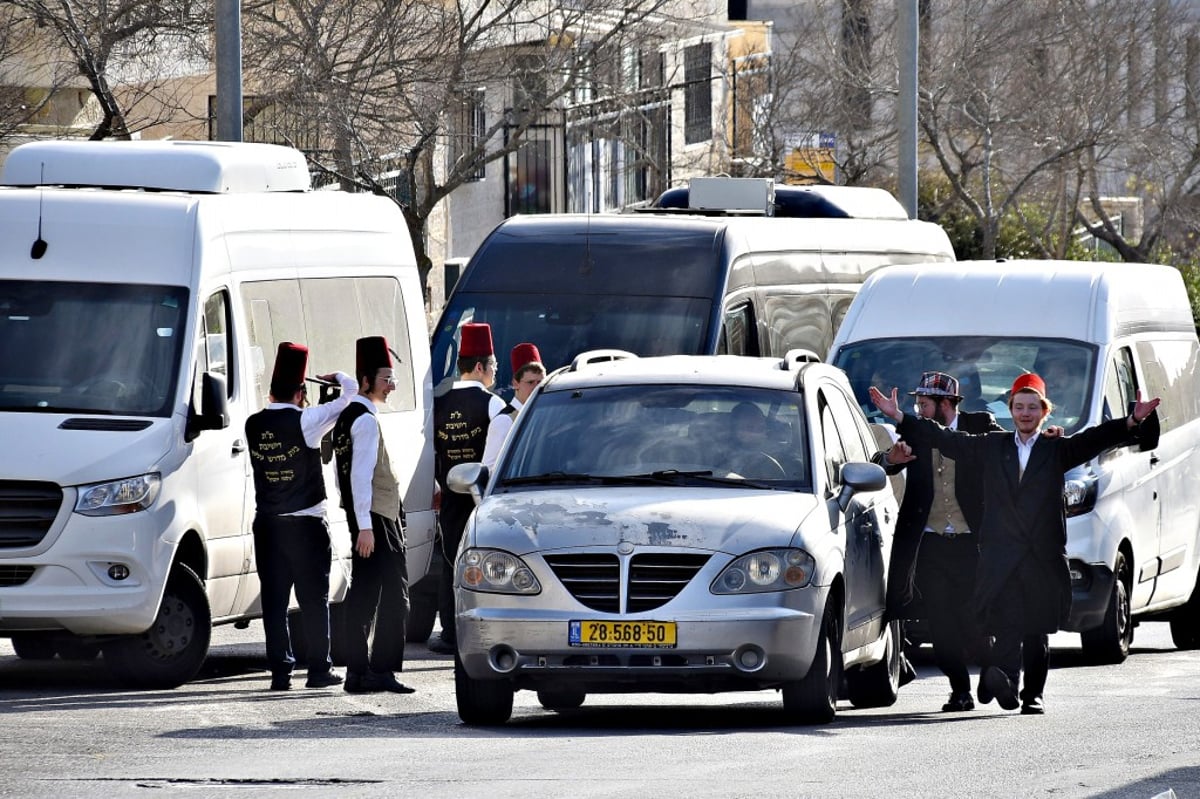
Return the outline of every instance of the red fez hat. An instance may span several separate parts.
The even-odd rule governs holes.
[[[393,368],[393,363],[385,336],[372,336],[356,339],[356,375],[365,375],[382,368]]]
[[[1042,378],[1034,373],[1026,373],[1017,377],[1012,386],[1011,393],[1013,396],[1022,390],[1032,390],[1038,393],[1042,398],[1046,398],[1046,387]]]
[[[272,393],[277,395],[299,390],[304,384],[309,351],[307,347],[290,342],[283,342],[279,344],[273,368],[271,383]]]
[[[459,352],[459,358],[479,358],[493,356],[494,350],[490,326],[486,323],[467,323],[461,327],[461,340]]]
[[[535,345],[531,343],[520,343],[513,348],[510,357],[513,375],[523,367],[530,364],[535,363],[541,364],[542,362],[539,351]]]

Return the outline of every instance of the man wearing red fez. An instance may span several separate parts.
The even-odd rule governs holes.
[[[446,393],[434,398],[434,427],[435,473],[440,493],[439,521],[442,551],[446,566],[442,571],[439,586],[439,614],[441,621],[441,635],[430,639],[429,650],[441,654],[453,654],[457,647],[453,585],[455,563],[464,528],[475,504],[472,497],[447,491],[446,476],[452,467],[461,463],[482,462],[489,426],[505,407],[504,401],[489,390],[494,385],[496,366],[490,326],[483,323],[469,323],[462,325],[457,363],[459,378]]]
[[[326,494],[320,454],[321,439],[329,432],[358,389],[353,378],[341,372],[319,376],[324,381],[338,380],[342,394],[334,401],[306,408],[305,375],[309,350],[302,345],[286,342],[279,345],[272,373],[267,407],[247,418],[246,431],[255,483],[256,511],[253,526],[256,566],[260,580],[263,621],[272,690],[289,690],[295,661],[288,629],[288,604],[293,587],[302,613],[308,650],[307,687],[324,687],[341,683],[343,677],[332,670],[328,592],[332,551],[325,511]]]
[[[977,696],[984,705],[996,698],[1002,708],[1036,716],[1044,713],[1043,692],[1049,669],[1049,634],[1057,631],[1070,610],[1071,590],[1066,550],[1067,535],[1063,500],[1064,473],[1111,448],[1140,442],[1144,447],[1155,447],[1159,398],[1142,402],[1140,392],[1129,416],[1099,424],[1070,436],[1043,436],[1042,424],[1053,408],[1041,376],[1024,373],[1013,382],[1009,403],[1015,431],[972,434],[947,429],[935,421],[901,412],[894,387],[889,398],[874,386],[870,390],[871,400],[885,415],[898,422],[898,433],[914,447],[931,446],[958,465],[981,473],[984,487],[984,513],[978,530],[980,553],[975,601],[985,635],[996,637],[978,686]],[[1022,669],[1025,674],[1024,688],[1017,694]]]
[[[388,692],[412,693],[414,689],[398,681],[393,671],[402,670],[409,600],[402,501],[399,486],[377,416],[396,384],[391,353],[385,337],[373,336],[356,340],[356,370],[359,392],[341,414],[334,428],[333,440],[338,484],[352,539],[352,578],[346,602],[347,672],[344,690],[350,693]]]
[[[500,450],[518,414],[530,395],[546,376],[546,371],[536,346],[531,343],[521,343],[512,349],[510,356],[512,378],[513,398],[493,420],[489,427],[482,463],[490,469],[494,467]]]

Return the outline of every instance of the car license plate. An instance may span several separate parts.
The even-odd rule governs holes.
[[[636,621],[623,622],[582,620],[569,622],[569,645],[574,646],[585,646],[635,648],[639,647],[672,648],[676,647],[676,622]]]

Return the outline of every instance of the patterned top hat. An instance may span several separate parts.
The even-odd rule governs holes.
[[[486,323],[467,323],[461,327],[461,341],[459,351],[459,358],[480,358],[494,355],[494,350],[490,326]]]
[[[530,364],[535,363],[541,364],[542,362],[539,351],[535,345],[531,343],[520,343],[513,348],[511,352],[510,359],[513,375],[523,367]]]
[[[309,351],[307,347],[290,342],[283,342],[279,344],[273,368],[271,383],[272,391],[278,398],[283,399],[282,394],[287,394],[290,400],[290,394],[301,389],[304,384]]]
[[[356,344],[356,375],[367,375],[378,369],[393,367],[392,357],[385,337],[379,336],[371,336],[357,339]]]
[[[1032,390],[1037,393],[1043,398],[1047,397],[1045,383],[1041,377],[1035,373],[1028,373],[1017,376],[1013,384],[1011,390],[1011,396],[1022,390]]]
[[[908,394],[915,396],[945,397],[958,399],[962,399],[958,381],[955,377],[943,372],[931,372],[923,372],[918,388]]]

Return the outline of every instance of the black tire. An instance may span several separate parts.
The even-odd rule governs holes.
[[[67,635],[59,638],[55,644],[55,648],[60,658],[71,661],[90,661],[96,659],[101,651],[100,645],[76,637]]]
[[[514,691],[510,683],[505,680],[477,680],[470,677],[465,671],[457,654],[455,660],[455,683],[457,707],[460,718],[466,725],[481,726],[502,725],[510,719],[512,711]]]
[[[1176,647],[1181,650],[1191,650],[1200,649],[1200,578],[1197,583],[1188,602],[1173,612],[1170,618],[1170,629],[1173,641]]]
[[[544,709],[555,711],[573,710],[582,706],[586,699],[586,692],[578,689],[561,688],[555,689],[538,690],[537,695],[538,700]]]
[[[888,624],[885,635],[887,640],[884,658],[876,664],[850,670],[845,673],[849,702],[857,708],[891,707],[897,700],[899,691],[901,647],[900,642],[900,622],[896,620]]]
[[[19,633],[12,636],[11,643],[17,657],[29,660],[48,660],[54,658],[56,652],[54,635],[44,633]]]
[[[1097,627],[1081,633],[1081,641],[1084,657],[1094,664],[1114,664],[1123,662],[1128,656],[1132,644],[1134,629],[1132,622],[1129,589],[1131,582],[1130,568],[1124,554],[1118,551],[1115,562],[1113,587],[1103,622]]]
[[[422,579],[410,595],[410,606],[406,629],[406,641],[412,643],[425,643],[430,637],[433,631],[438,612],[437,583],[433,580]]]
[[[801,680],[785,684],[782,688],[782,696],[785,713],[797,724],[827,724],[836,717],[836,707],[841,679],[841,654],[837,623],[832,610],[827,607],[823,615],[814,658],[808,674]]]
[[[122,637],[106,644],[103,649],[106,663],[115,676],[126,686],[142,688],[174,688],[187,682],[199,672],[207,655],[211,636],[211,611],[203,583],[193,570],[182,564],[176,564],[172,569],[156,619],[148,630],[138,635]]]

